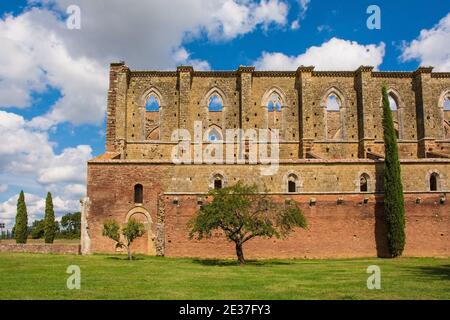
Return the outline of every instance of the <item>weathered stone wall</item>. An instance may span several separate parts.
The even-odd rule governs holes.
[[[289,240],[253,241],[247,245],[253,257],[339,257],[382,254],[385,249],[382,205],[384,144],[383,140],[381,87],[385,85],[399,108],[393,113],[399,136],[398,142],[408,222],[407,255],[448,255],[449,214],[450,209],[446,195],[450,190],[450,111],[444,111],[443,101],[450,91],[450,73],[436,73],[430,68],[420,68],[413,72],[380,72],[364,66],[354,71],[315,71],[313,67],[300,67],[295,71],[257,71],[252,67],[240,67],[235,71],[196,71],[190,66],[181,66],[175,71],[132,71],[123,63],[115,63],[111,65],[107,114],[106,153],[89,162],[85,238],[89,240],[91,252],[109,252],[114,250],[114,243],[101,235],[102,224],[107,219],[114,219],[122,223],[133,217],[146,224],[146,235],[135,243],[136,250],[143,253],[176,256],[230,256],[234,254],[232,247],[216,239],[198,242],[186,240],[185,224],[197,209],[205,194],[213,185],[214,175],[222,175],[225,186],[241,181],[267,187],[270,193],[280,201],[288,197],[297,200],[311,222],[311,230],[298,232]],[[173,153],[179,138],[172,136],[176,129],[187,129],[192,139],[200,139],[202,145],[191,142],[185,150],[176,152],[177,156],[190,154],[192,159],[217,145],[203,140],[211,127],[220,129],[280,129],[279,165],[272,175],[262,175],[261,158],[252,164],[173,164]],[[208,111],[209,97],[216,94],[223,100],[223,109],[219,112]],[[280,110],[273,114],[268,111],[268,102],[274,93],[280,97]],[[158,100],[160,108],[157,114],[146,111],[146,101],[152,95]],[[134,187],[137,183],[144,187],[144,203],[134,203]],[[330,95],[336,96],[338,110],[327,110],[327,100]],[[360,178],[364,173],[368,178],[368,192],[360,192]],[[296,192],[288,194],[288,178],[296,176]],[[437,191],[430,191],[431,174],[438,174]],[[237,143],[230,146],[235,163],[239,157],[239,147]],[[201,137],[194,128],[195,121],[202,121]],[[318,204],[310,206],[310,198],[316,198]],[[336,204],[337,198],[344,198],[344,204]],[[148,133],[156,128],[154,135]]]
[[[64,254],[76,254],[76,255],[80,254],[80,246],[78,245],[49,244],[4,244],[0,242],[0,252],[21,253],[41,253]]]
[[[442,95],[450,90],[450,73],[433,73],[431,68],[420,68],[414,72],[374,72],[371,67],[362,67],[355,71],[341,72],[314,71],[313,67],[301,67],[295,72],[280,72],[256,71],[251,67],[241,67],[237,71],[205,72],[194,71],[191,67],[181,67],[174,71],[131,71],[123,64],[111,64],[110,86],[108,103],[107,151],[120,151],[129,143],[142,144],[142,149],[149,149],[145,126],[146,120],[145,103],[148,96],[154,94],[160,102],[159,127],[161,143],[171,141],[171,134],[178,128],[187,128],[193,138],[195,121],[203,121],[203,131],[213,124],[223,129],[256,129],[268,127],[267,96],[274,91],[282,97],[283,104],[278,125],[281,140],[301,145],[301,149],[294,157],[306,158],[309,150],[315,157],[331,159],[366,158],[367,152],[383,153],[381,144],[383,133],[382,124],[381,87],[385,85],[398,104],[398,111],[395,115],[399,133],[399,140],[404,144],[399,154],[403,158],[427,157],[427,152],[436,151],[436,140],[447,150],[450,142],[445,139],[445,114],[442,110]],[[152,149],[152,152],[137,153],[133,152],[123,155],[129,159],[168,159],[167,153]],[[337,115],[327,115],[325,105],[328,94],[336,94],[341,105]],[[208,111],[208,98],[213,94],[218,94],[223,100],[223,111],[216,115]],[[341,131],[336,139],[326,132],[336,132],[337,127]],[[291,153],[281,149],[282,156],[291,159]],[[343,150],[337,139],[345,142],[347,147]],[[121,147],[121,140],[125,140],[125,146]],[[160,142],[151,140],[154,145]]]

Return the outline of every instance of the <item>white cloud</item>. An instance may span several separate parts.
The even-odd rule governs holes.
[[[107,77],[107,68],[94,60],[83,57],[74,57],[67,49],[59,32],[62,27],[56,16],[48,11],[34,9],[17,17],[7,16],[4,20],[0,20],[0,37],[3,47],[0,54],[0,96],[0,106],[6,107],[10,106],[25,107],[32,105],[31,96],[32,92],[41,92],[50,87],[59,89],[62,96],[47,114],[42,117],[38,117],[36,121],[43,128],[60,122],[69,121],[75,124],[86,123],[98,123],[102,121],[106,105]],[[41,25],[44,20],[46,25]]]
[[[27,206],[28,222],[30,226],[33,220],[43,219],[45,208],[45,198],[39,196],[34,194],[25,193],[25,202]],[[6,228],[10,229],[14,226],[17,207],[18,194],[17,194],[0,204],[0,217],[6,224]],[[75,200],[64,200],[58,196],[53,198],[54,210],[58,220],[63,213],[79,211],[80,207],[79,201]]]
[[[439,23],[429,30],[425,29],[421,31],[419,37],[409,43],[403,43],[403,52],[400,58],[402,61],[419,60],[421,65],[434,66],[436,71],[450,71],[450,12],[445,17],[440,20]]]
[[[212,8],[211,15],[206,15],[207,18],[204,25],[210,38],[218,40],[228,40],[247,33],[254,31],[257,26],[261,25],[265,31],[272,25],[284,26],[287,22],[288,7],[284,2],[277,0],[262,0],[258,3],[247,1],[239,2],[232,0],[226,0],[224,1],[208,1],[216,8]]]
[[[8,185],[4,184],[0,184],[0,193],[1,193],[5,192],[8,188]]]
[[[86,194],[86,185],[84,184],[69,184],[64,187],[64,193],[69,196],[79,195],[77,196],[80,198]]]
[[[211,68],[209,64],[206,60],[194,59],[190,59],[190,53],[184,48],[182,47],[180,48],[174,52],[173,57],[175,62],[180,65],[192,65],[195,70],[210,70]]]
[[[212,66],[204,59],[195,57],[184,48],[187,42],[204,37],[212,41],[228,41],[260,28],[267,32],[272,27],[283,27],[287,22],[288,5],[280,0],[173,0],[169,3],[165,0],[144,1],[140,0],[98,0],[28,0],[30,6],[23,13],[0,17],[0,108],[16,107],[20,108],[33,107],[33,97],[35,93],[44,93],[50,88],[58,90],[62,96],[47,111],[29,121],[16,114],[0,110],[0,135],[2,139],[0,146],[0,189],[21,187],[29,192],[30,210],[37,212],[42,209],[42,201],[34,197],[49,190],[55,193],[54,202],[62,209],[78,203],[78,198],[85,193],[86,161],[92,157],[91,147],[81,145],[55,152],[55,143],[49,140],[49,134],[59,123],[70,122],[76,125],[102,123],[105,114],[108,80],[108,66],[111,61],[125,60],[130,67],[136,69],[172,69],[178,64],[192,64],[196,70],[209,70]],[[81,8],[81,30],[69,30],[63,18],[67,7],[74,4]],[[15,215],[15,198],[0,204],[0,215]]]
[[[0,146],[0,172],[2,181],[8,181],[8,185],[16,180],[20,180],[27,184],[31,181],[35,181],[44,189],[50,189],[52,186],[57,191],[64,188],[67,185],[71,185],[85,183],[86,175],[86,163],[92,156],[92,150],[90,146],[85,145],[81,145],[71,148],[65,148],[60,154],[55,154],[54,149],[55,145],[49,140],[47,132],[35,129],[21,116],[3,111],[0,111],[0,132],[3,142]],[[80,190],[72,186],[65,189],[65,195],[74,199],[75,196],[79,198]],[[73,190],[73,194],[68,193]]]
[[[164,0],[143,1],[139,0],[109,0],[106,6],[104,1],[77,0],[31,0],[30,5],[40,4],[39,8],[33,8],[17,16],[7,16],[0,19],[0,39],[2,46],[0,53],[0,107],[28,107],[32,105],[32,93],[42,92],[51,87],[60,90],[62,96],[46,114],[37,117],[29,124],[37,128],[47,129],[62,122],[68,121],[76,125],[87,123],[100,124],[104,118],[106,103],[108,79],[108,66],[111,61],[125,60],[130,67],[138,69],[170,69],[181,63],[194,65],[195,69],[206,70],[210,69],[209,63],[202,59],[191,58],[189,54],[182,60],[172,53],[183,49],[183,43],[205,35],[212,41],[226,41],[253,31],[259,27],[267,31],[270,26],[284,26],[287,22],[288,5],[279,0],[242,1],[234,0],[174,0],[169,3]],[[68,6],[74,4],[81,8],[81,30],[69,30],[62,19]]]
[[[296,30],[300,28],[300,21],[304,19],[305,19],[308,8],[311,1],[309,0],[298,0],[299,11],[298,18],[291,23],[291,28],[292,30]]]
[[[301,13],[303,16],[304,18],[304,14],[305,15],[311,1],[312,0],[298,0],[298,1],[300,8]]]
[[[379,45],[372,44],[368,45],[361,45],[356,42],[335,38],[331,39],[320,46],[313,46],[306,50],[306,52],[297,56],[288,56],[282,53],[276,52],[273,53],[265,52],[254,63],[257,68],[261,70],[296,70],[299,65],[312,65],[316,67],[316,70],[354,70],[363,65],[373,65],[377,70],[383,60],[385,52],[385,45],[382,41]]]
[[[90,146],[84,145],[80,145],[75,148],[65,148],[62,153],[48,160],[44,168],[38,171],[38,183],[47,184],[70,181],[71,182],[85,182],[86,168],[86,163],[92,156],[92,150]]]
[[[291,28],[292,30],[296,30],[300,28],[300,24],[299,20],[294,20],[291,24]]]

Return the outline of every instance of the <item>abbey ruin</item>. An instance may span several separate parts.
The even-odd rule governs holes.
[[[450,189],[450,73],[434,72],[432,67],[422,67],[412,72],[381,72],[365,65],[353,71],[317,71],[312,67],[301,66],[296,71],[258,71],[251,67],[240,67],[235,71],[195,71],[191,66],[179,66],[176,71],[132,71],[122,62],[111,64],[107,114],[106,152],[88,162],[87,196],[83,201],[82,252],[114,252],[114,243],[101,235],[103,221],[112,218],[122,223],[133,217],[145,223],[147,233],[135,243],[135,251],[152,255],[211,257],[234,257],[234,247],[218,232],[212,239],[197,241],[188,239],[186,223],[205,201],[208,190],[234,184],[238,181],[265,186],[277,201],[296,200],[309,221],[309,230],[297,230],[290,238],[283,240],[253,239],[248,244],[247,254],[250,258],[297,257],[336,257],[383,256],[387,251],[383,213],[383,159],[384,155],[381,88],[384,84],[388,89],[397,133],[405,198],[407,229],[405,256],[450,256],[450,199],[446,196]],[[261,168],[268,165],[262,158],[249,156],[253,148],[260,149],[265,142],[255,141],[247,134],[233,142],[229,161],[194,161],[224,142],[226,129],[256,132],[262,128],[278,134],[277,169],[263,175]],[[191,139],[183,142],[183,148],[175,148],[188,134]],[[187,157],[188,161],[177,163],[173,159]]]

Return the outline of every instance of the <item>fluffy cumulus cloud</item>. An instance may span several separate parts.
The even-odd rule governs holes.
[[[191,54],[183,47],[180,48],[176,50],[175,50],[173,54],[173,58],[176,63],[180,65],[192,65],[195,70],[199,70],[203,71],[206,70],[210,70],[211,68],[210,64],[205,60],[197,59],[192,59],[190,58]]]
[[[0,134],[3,143],[0,146],[0,172],[17,175],[26,174],[35,174],[38,182],[44,185],[59,182],[85,182],[85,164],[88,159],[92,158],[92,150],[90,146],[84,145],[80,145],[74,148],[66,148],[59,154],[54,153],[54,143],[50,142],[48,136],[47,132],[34,129],[22,116],[0,110]]]
[[[43,219],[45,208],[45,199],[35,194],[25,193],[25,201],[27,206],[28,220],[30,222],[39,219]],[[14,225],[15,218],[16,214],[18,195],[15,195],[4,202],[0,204],[0,214],[8,229],[11,229]],[[79,201],[75,200],[64,200],[58,196],[53,198],[54,209],[56,213],[58,220],[62,213],[73,212],[79,210]]]
[[[288,7],[283,0],[173,0],[169,3],[165,0],[107,0],[28,0],[29,4],[23,12],[0,17],[0,135],[2,139],[0,146],[0,191],[5,197],[18,189],[24,188],[27,192],[27,203],[31,216],[43,213],[43,196],[47,190],[53,192],[56,210],[67,211],[79,209],[78,199],[85,194],[86,161],[93,156],[90,146],[80,145],[67,148],[58,153],[54,151],[56,144],[49,139],[49,130],[58,130],[59,124],[69,122],[75,125],[91,124],[100,125],[104,121],[108,83],[108,66],[111,61],[125,60],[130,67],[136,69],[173,69],[176,65],[189,64],[200,70],[212,69],[208,61],[186,50],[185,43],[202,37],[212,41],[228,41],[259,29],[267,31],[272,27],[283,27],[287,22]],[[30,120],[9,111],[13,108],[33,108],[37,97],[51,89],[59,92],[60,98],[45,110]],[[66,22],[68,6],[77,5],[81,10],[81,29],[68,29]],[[0,204],[0,218],[11,218],[15,215],[17,195]]]
[[[4,111],[0,111],[0,132],[3,142],[0,146],[0,174],[2,181],[7,181],[9,185],[15,185],[20,188],[32,188],[55,192],[55,203],[62,212],[64,208],[72,210],[79,210],[78,199],[85,194],[86,163],[92,156],[91,146],[82,145],[72,148],[65,148],[59,155],[54,152],[55,145],[49,140],[47,132],[35,128],[21,116]],[[17,195],[0,204],[0,217],[7,219],[13,213],[12,204]],[[31,195],[30,201],[34,206],[32,210],[40,209],[37,195]],[[0,187],[0,192],[6,191],[7,185],[3,183]]]
[[[236,0],[172,0],[169,7],[166,0],[138,1],[109,0],[107,7],[104,1],[76,0],[32,0],[30,4],[40,6],[30,8],[25,12],[16,16],[6,16],[0,19],[0,39],[3,47],[0,53],[0,107],[17,107],[22,108],[31,106],[33,93],[41,93],[52,87],[60,91],[61,97],[48,112],[34,119],[31,125],[43,129],[68,121],[76,125],[88,123],[100,124],[104,117],[108,80],[107,67],[110,61],[125,59],[132,68],[145,68],[166,69],[173,68],[178,64],[191,64],[198,69],[207,70],[211,67],[206,60],[195,58],[183,47],[183,43],[206,35],[211,41],[226,41],[253,31],[259,27],[266,30],[271,26],[284,26],[287,22],[288,6],[281,0],[240,1]],[[81,29],[69,30],[64,19],[67,8],[73,4],[80,7]]]
[[[417,60],[419,61],[421,65],[434,66],[436,71],[450,71],[450,12],[445,17],[441,19],[437,25],[430,29],[425,29],[421,31],[419,37],[408,43],[403,43],[403,52],[400,58],[402,61]]]
[[[277,52],[263,52],[262,56],[255,61],[255,65],[258,69],[265,70],[296,70],[299,65],[312,65],[316,67],[316,70],[354,70],[363,65],[370,65],[378,69],[383,60],[385,52],[385,45],[383,42],[377,45],[375,44],[363,45],[356,42],[336,38],[335,37],[319,46],[315,46],[311,47],[304,53],[297,56],[290,56]]]

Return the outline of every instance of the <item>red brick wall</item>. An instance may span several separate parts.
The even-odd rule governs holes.
[[[382,198],[370,195],[367,205],[362,202],[367,195],[355,194],[351,195],[297,195],[289,197],[299,203],[309,223],[309,230],[298,230],[285,240],[271,239],[254,239],[245,244],[244,249],[247,258],[318,258],[341,257],[384,256],[387,250]],[[102,225],[105,220],[111,218],[124,223],[128,212],[136,206],[133,201],[133,189],[135,182],[144,186],[144,202],[142,206],[150,215],[152,221],[151,232],[157,237],[158,197],[164,190],[163,182],[167,175],[167,166],[149,166],[132,164],[110,165],[89,165],[88,174],[88,196],[91,202],[88,224],[92,252],[114,252],[114,242],[102,236]],[[439,194],[405,194],[407,226],[406,256],[450,256],[450,203],[439,204]],[[197,241],[188,239],[186,224],[199,207],[196,195],[163,195],[163,203],[165,212],[164,231],[165,255],[173,257],[234,257],[234,245],[226,241],[219,233],[211,239]],[[132,245],[135,252],[149,253],[149,246],[154,245],[145,237]],[[309,205],[310,198],[316,198],[317,202],[313,207]],[[414,202],[417,196],[423,200],[419,205]],[[344,202],[338,205],[337,198],[343,196]],[[283,196],[275,196],[278,200],[283,201]],[[178,205],[173,203],[174,198],[178,198]]]
[[[152,221],[151,228],[152,233],[156,235],[156,229],[158,201],[158,194],[161,189],[161,170],[159,166],[145,167],[137,165],[128,165],[124,164],[119,166],[99,165],[88,167],[88,181],[87,194],[91,201],[90,212],[88,220],[89,235],[91,239],[91,248],[93,252],[109,252],[114,251],[114,242],[102,236],[102,227],[104,222],[108,219],[114,219],[120,224],[125,222],[127,213],[136,206],[134,202],[134,185],[138,183],[143,185],[143,195],[144,199],[142,208],[149,212]],[[146,253],[148,249],[148,243],[145,236],[137,240],[133,247],[134,251],[140,253]],[[140,216],[137,220],[141,220]]]
[[[370,197],[368,204],[362,204],[364,196],[356,195],[341,195],[344,199],[344,204],[336,205],[338,195],[331,196],[314,196],[317,201],[316,206],[309,206],[310,196],[295,196],[290,198],[299,202],[309,224],[309,228],[305,230],[300,229],[284,240],[275,239],[254,239],[245,244],[244,251],[247,258],[316,258],[377,256],[386,256],[387,251],[386,234],[386,228],[384,222],[382,202],[376,203],[374,197]],[[415,204],[416,195],[406,197],[407,227],[407,243],[404,256],[450,256],[450,205],[439,205],[439,195],[421,195],[422,204]],[[166,246],[165,250],[167,256],[228,257],[235,257],[234,244],[226,242],[221,234],[217,233],[212,239],[198,241],[188,240],[187,236],[186,223],[198,208],[196,196],[179,197],[179,206],[172,204],[171,197],[166,197]]]

